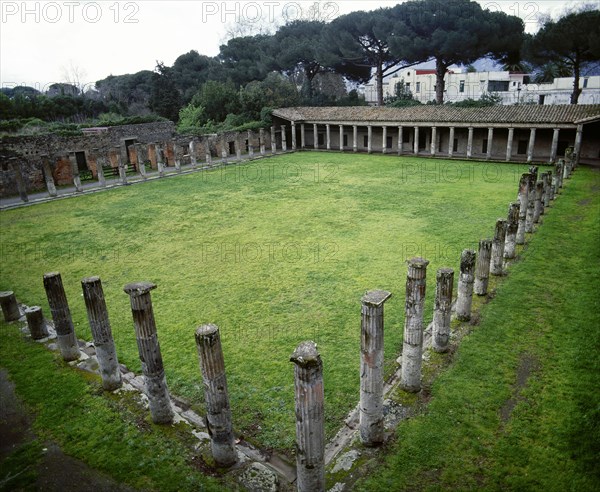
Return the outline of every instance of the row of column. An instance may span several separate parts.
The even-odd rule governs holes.
[[[536,128],[531,127],[530,131],[527,149],[527,162],[533,162],[536,137]],[[549,161],[552,163],[556,162],[560,129],[554,128]],[[431,126],[431,140],[429,152],[430,156],[436,156],[438,147],[438,127]],[[511,161],[513,154],[514,128],[510,127],[508,132],[505,161]],[[397,129],[397,153],[401,156],[404,152],[404,138],[405,126],[399,125]],[[449,129],[447,156],[454,157],[454,148],[455,126],[443,127]],[[473,147],[474,127],[468,127],[467,145],[465,154],[467,158],[471,158],[473,154]],[[488,127],[486,158],[491,160],[495,127]],[[420,126],[413,126],[414,133],[412,153],[416,155],[420,154],[419,139]],[[579,155],[582,139],[583,125],[578,125],[574,147],[575,154]],[[367,125],[367,153],[373,153],[373,125]],[[391,149],[387,149],[388,126],[382,126],[382,153],[388,153]],[[332,150],[331,139],[331,124],[325,124],[326,131],[325,136],[325,150]],[[358,125],[352,125],[353,137],[352,150],[358,153]],[[338,150],[345,151],[344,138],[344,125],[339,125],[339,141]],[[313,123],[313,148],[319,149],[319,142],[318,125]],[[301,148],[306,149],[305,128],[301,123]],[[292,136],[295,137],[295,124],[292,122]]]
[[[560,160],[555,167],[555,172],[538,173],[538,168],[534,166],[520,180],[517,201],[510,204],[507,219],[501,218],[496,221],[493,239],[480,239],[478,252],[466,248],[461,254],[455,312],[456,318],[467,322],[471,316],[473,294],[483,296],[487,294],[489,275],[504,275],[504,260],[516,258],[516,244],[524,244],[525,232],[534,232],[534,227],[575,167],[572,153],[566,161]],[[297,487],[301,491],[325,491],[324,454],[325,442],[323,364],[315,343],[310,340],[300,343],[289,359],[295,366],[295,391]],[[365,446],[376,446],[384,442],[384,303],[393,295],[385,290],[368,291],[361,299],[361,342],[359,423],[361,440]],[[211,450],[216,463],[222,466],[231,466],[237,462],[223,353],[218,326],[207,324],[195,329],[195,340],[205,392],[206,422],[211,440]],[[157,286],[149,281],[126,284],[124,290],[129,296],[137,342],[152,419],[155,423],[164,424],[173,422],[173,411],[167,386],[150,293]],[[428,260],[421,258],[409,259],[406,282],[405,315],[400,384],[405,391],[420,392],[424,334],[423,325]],[[100,278],[95,276],[82,279],[82,289],[104,388],[112,391],[122,385],[121,376]],[[57,334],[57,344],[65,361],[76,360],[81,355],[60,273],[53,272],[43,275],[43,282]],[[432,350],[445,353],[449,347],[454,277],[454,269],[445,267],[437,270],[432,332]],[[38,339],[48,335],[40,308],[35,306],[25,310],[32,337]],[[16,320],[21,316],[14,292],[0,292],[0,305],[6,321]]]

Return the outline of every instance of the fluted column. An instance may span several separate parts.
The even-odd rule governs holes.
[[[473,293],[474,275],[476,255],[474,251],[466,249],[461,253],[460,267],[460,271],[458,283],[458,294],[456,302],[456,313],[457,319],[464,321],[468,321],[471,317],[472,297]]]
[[[479,242],[479,247],[476,264],[474,285],[473,290],[476,295],[483,296],[487,294],[488,285],[489,279],[492,242],[490,239],[481,239]]]
[[[552,164],[555,162],[557,155],[558,144],[560,129],[556,127],[553,131],[553,136],[551,146],[550,156],[549,163]]]
[[[448,157],[452,158],[453,156],[454,148],[455,128],[453,125],[449,130],[448,154]]]
[[[543,195],[544,185],[543,181],[537,181],[535,188],[534,206],[533,223],[539,223],[540,217],[543,211]]]
[[[301,130],[301,149],[305,149],[306,145],[305,125],[306,124],[302,123],[300,128]]]
[[[525,227],[525,233],[533,233],[534,216],[535,208],[536,186],[537,174],[529,173],[528,196]]]
[[[398,125],[398,143],[397,145],[398,155],[402,155],[403,151],[403,147],[404,129],[402,125]]]
[[[519,183],[518,200],[520,204],[519,214],[518,229],[516,236],[516,244],[521,245],[525,244],[525,239],[526,217],[528,204],[529,182],[530,177],[529,173],[524,173],[521,177]]]
[[[307,341],[299,344],[289,359],[295,364],[295,404],[296,426],[296,463],[297,477],[296,484],[298,492],[320,492],[325,490],[324,455],[325,442],[324,437],[324,398],[322,362],[315,342]]]
[[[504,258],[509,259],[514,259],[516,255],[516,240],[519,223],[520,202],[513,202],[509,205],[507,227],[505,239],[505,243]]]
[[[218,327],[212,323],[198,327],[195,333],[195,338],[204,388],[206,412],[206,422],[211,441],[211,449],[214,460],[221,466],[230,466],[237,462],[237,456],[235,448],[231,414],[224,361],[219,331]]]
[[[372,152],[373,131],[372,125],[368,125],[367,130],[368,128],[368,131],[367,136],[368,134],[367,143],[367,150],[370,155]]]
[[[117,356],[105,300],[102,285],[99,277],[94,276],[82,279],[83,295],[84,299],[99,366],[104,389],[110,391],[115,390],[123,385]]]
[[[344,150],[344,125],[339,125],[339,150],[342,151]]]
[[[276,136],[275,126],[271,126],[271,150],[273,155],[276,154],[277,147]]]
[[[282,145],[282,151],[285,152],[287,151],[287,140],[286,125],[281,125]]]
[[[291,122],[291,142],[292,150],[295,151],[297,150],[297,143],[296,126],[295,122]]]
[[[431,129],[430,155],[435,157],[437,150],[437,127],[433,126]]]
[[[326,124],[326,148],[327,150],[331,150],[331,131],[330,124]]]
[[[353,125],[353,152],[358,152],[358,129],[357,125]]]
[[[194,169],[197,167],[196,143],[195,140],[191,140],[188,145],[189,147],[189,151],[191,168]]]
[[[530,135],[528,144],[527,157],[527,162],[529,163],[533,161],[535,143],[536,135],[536,128],[531,128],[530,131]]]
[[[75,152],[69,152],[68,155],[70,161],[72,172],[73,178],[73,182],[77,192],[82,192],[83,190],[80,177],[78,165]]]
[[[14,292],[12,291],[4,291],[0,293],[0,304],[5,321],[8,322],[18,320],[21,316]]]
[[[436,285],[432,335],[432,347],[434,351],[442,353],[447,351],[449,343],[451,322],[451,311],[453,290],[454,270],[450,268],[441,268],[437,271],[436,278]]]
[[[139,354],[142,366],[151,416],[154,423],[159,424],[171,423],[173,419],[173,412],[170,401],[161,353],[153,311],[150,291],[156,288],[155,284],[148,282],[139,282],[125,285],[124,290],[130,297],[130,301]]]
[[[403,342],[401,376],[401,386],[405,391],[418,392],[421,388],[421,375],[423,340],[423,311],[426,288],[426,271],[429,261],[422,258],[414,258],[408,261],[408,269],[406,287],[405,320]]]
[[[157,162],[157,166],[159,174],[159,177],[164,177],[165,173],[164,150],[163,152],[162,144],[157,143],[155,146],[156,158]]]
[[[251,159],[254,157],[254,145],[252,140],[253,136],[253,132],[250,130],[247,131],[248,147],[248,158]]]
[[[62,356],[65,361],[78,360],[80,353],[77,337],[76,337],[69,307],[63,285],[60,273],[56,272],[48,273],[43,276],[43,282],[57,335],[57,342]]]
[[[261,156],[266,154],[265,137],[265,132],[264,128],[260,128],[259,131],[260,151]]]
[[[469,127],[468,130],[468,139],[467,143],[466,156],[467,158],[471,158],[472,156],[473,142],[473,137],[474,131],[473,127]]]
[[[414,135],[413,148],[413,152],[416,156],[419,152],[419,127],[415,125],[414,130]]]
[[[120,146],[115,146],[114,148],[115,156],[117,160],[118,169],[119,177],[121,184],[126,185],[128,184],[127,180],[125,164],[122,159]]]
[[[383,402],[384,380],[384,303],[392,294],[385,291],[371,291],[362,297],[361,344],[360,393],[360,434],[362,443],[367,446],[374,446],[384,442],[384,421]]]
[[[508,131],[507,143],[506,154],[506,160],[507,162],[511,160],[512,156],[512,149],[514,137],[514,128],[509,128]]]
[[[314,149],[318,149],[319,148],[318,137],[318,129],[317,124],[313,124],[313,145]]]
[[[385,154],[387,153],[387,126],[382,126],[382,153]]]
[[[52,173],[52,171],[49,160],[48,155],[41,155],[44,176],[49,196],[53,197],[57,196],[57,192]]]
[[[37,306],[32,306],[25,309],[24,312],[26,317],[27,323],[32,339],[36,340],[40,340],[48,337],[48,333],[46,325],[41,307]]]
[[[490,269],[490,273],[495,276],[503,275],[504,272],[503,267],[503,262],[506,236],[508,225],[508,220],[501,218],[496,221],[494,236],[492,240],[492,247]]]
[[[492,150],[493,142],[494,128],[489,126],[488,131],[488,141],[487,146],[486,159],[489,160],[492,158]]]

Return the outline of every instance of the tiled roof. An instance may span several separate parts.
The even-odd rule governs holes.
[[[574,124],[581,120],[589,120],[600,119],[600,105],[529,105],[497,106],[477,108],[465,108],[450,106],[422,105],[411,107],[401,108],[360,106],[352,107],[294,107],[277,109],[273,112],[274,116],[291,121],[301,122],[305,121],[358,122],[400,122],[423,123],[431,122],[448,123],[492,123],[499,124],[503,123],[536,124]]]

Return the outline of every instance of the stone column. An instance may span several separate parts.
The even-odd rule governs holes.
[[[488,141],[487,146],[486,159],[489,160],[492,158],[492,148],[493,142],[494,128],[489,126],[488,131]]]
[[[116,146],[115,148],[114,146],[118,167],[119,177],[122,185],[126,185],[128,184],[127,180],[125,164],[124,163],[121,156],[121,150],[120,146]]]
[[[77,161],[75,152],[69,152],[68,156],[70,161],[73,177],[73,182],[77,192],[82,192],[83,190],[81,183]]]
[[[547,171],[545,174],[546,178],[545,182],[546,190],[544,196],[544,207],[549,207],[551,202],[549,201],[553,199],[552,180],[552,171]]]
[[[248,148],[248,156],[251,160],[254,156],[254,146],[252,141],[253,133],[251,130],[247,130]]]
[[[565,158],[563,162],[563,169],[562,180],[567,179],[569,178],[571,173],[572,157],[572,153],[571,148],[567,148],[565,152]]]
[[[516,254],[516,240],[519,222],[519,218],[520,202],[513,202],[509,205],[506,236],[505,237],[505,243],[504,258],[509,259],[515,258]]]
[[[76,337],[69,307],[63,285],[61,275],[57,272],[48,273],[43,276],[43,282],[52,316],[57,335],[57,342],[62,356],[65,361],[69,361],[78,360],[80,353],[77,337]]]
[[[271,151],[273,155],[276,154],[277,149],[276,134],[275,130],[275,126],[271,126]]]
[[[549,163],[552,164],[555,162],[557,156],[557,152],[559,136],[560,129],[556,127],[553,131],[553,137],[551,147]]]
[[[520,206],[519,213],[518,230],[516,236],[516,244],[521,245],[525,244],[525,237],[526,217],[528,204],[529,184],[529,180],[530,176],[529,173],[523,173],[520,179],[519,186],[518,199]]]
[[[239,163],[242,159],[242,151],[241,134],[240,132],[236,132],[235,137],[234,144],[236,152],[236,159]]]
[[[367,150],[370,155],[372,152],[372,140],[373,134],[372,129],[372,125],[368,125],[367,130],[367,137],[368,135],[367,142]]]
[[[525,232],[528,233],[532,233],[533,231],[534,215],[535,207],[536,185],[537,175],[530,172],[529,174],[528,195],[527,209],[526,213]]]
[[[206,138],[205,141],[205,160],[207,165],[210,166],[212,165],[212,155],[210,147],[210,139]]]
[[[492,241],[489,239],[483,239],[479,241],[479,247],[476,264],[475,273],[475,277],[473,289],[474,293],[479,296],[483,296],[487,294],[488,284],[489,280],[490,266],[492,245]]]
[[[282,151],[285,152],[287,151],[287,142],[286,125],[281,125],[282,145]]]
[[[175,139],[172,139],[172,143],[174,159],[175,168],[177,173],[181,173],[181,170],[180,147],[177,143]]]
[[[432,347],[434,351],[442,353],[448,351],[450,333],[452,297],[453,293],[454,270],[450,268],[440,268],[437,272],[434,311],[433,317],[432,340]]]
[[[41,155],[42,160],[42,164],[44,176],[49,196],[52,197],[57,197],[57,192],[53,177],[48,155]]]
[[[465,249],[461,255],[459,280],[458,283],[458,294],[456,302],[456,313],[457,319],[464,321],[468,321],[471,317],[472,297],[473,293],[474,275],[476,255],[474,251]]]
[[[528,145],[527,156],[527,162],[529,163],[533,161],[534,149],[535,146],[536,128],[531,128],[530,132],[530,136]]]
[[[387,153],[387,126],[382,126],[382,153],[385,154]]]
[[[353,125],[353,152],[358,152],[358,129],[357,125]]]
[[[342,151],[344,150],[344,138],[343,140],[344,134],[344,125],[339,125],[339,150]]]
[[[452,126],[449,130],[449,134],[448,153],[448,157],[451,158],[453,157],[454,147],[455,129],[456,128]]]
[[[82,285],[83,295],[95,348],[104,390],[109,391],[116,390],[122,386],[121,374],[110,323],[101,281],[98,276],[95,276],[82,279]]]
[[[264,128],[260,128],[259,131],[260,149],[260,153],[261,155],[265,155],[266,151],[265,140],[265,133]]]
[[[430,152],[431,156],[435,156],[436,155],[437,147],[437,127],[433,126],[431,129],[431,133]]]
[[[414,135],[413,148],[413,152],[416,156],[419,152],[419,127],[415,126],[414,129]]]
[[[301,130],[301,149],[305,149],[306,145],[305,127],[304,123],[302,123],[300,128]]]
[[[401,369],[401,386],[405,391],[418,392],[421,388],[421,375],[423,340],[423,310],[426,288],[426,271],[429,261],[422,258],[414,258],[408,261],[408,270],[406,286],[406,296],[405,317]]]
[[[498,219],[496,222],[494,236],[492,242],[491,262],[490,267],[490,273],[495,276],[499,276],[503,275],[503,262],[506,236],[508,225],[508,221],[505,219]]]
[[[191,140],[189,143],[189,151],[191,168],[194,169],[197,167],[197,159],[196,148],[196,144],[195,140]]]
[[[361,342],[360,393],[360,434],[362,443],[366,446],[375,446],[384,442],[384,420],[383,405],[384,383],[384,302],[391,297],[391,293],[386,291],[370,291],[362,297]]]
[[[324,399],[322,362],[315,343],[310,341],[299,343],[289,360],[295,364],[295,404],[296,426],[296,459],[297,479],[296,484],[298,492],[319,492],[325,490],[324,455]]]
[[[297,143],[296,126],[295,122],[292,122],[291,125],[291,140],[292,150],[295,151],[297,150]]]
[[[402,155],[403,151],[403,137],[404,129],[402,125],[398,125],[398,143],[397,145],[398,155]]]
[[[575,143],[574,148],[575,157],[574,160],[574,165],[576,166],[579,164],[580,158],[581,149],[583,132],[583,125],[579,124],[577,127]]]
[[[161,352],[153,312],[150,291],[156,288],[155,284],[147,282],[125,284],[124,290],[130,297],[131,306],[139,354],[142,366],[151,416],[154,423],[159,424],[171,423],[173,419],[173,413],[166,381]]]
[[[506,156],[506,160],[507,162],[511,160],[512,156],[512,149],[514,137],[514,128],[509,128],[508,131],[507,143]]]
[[[221,150],[222,162],[226,164],[228,161],[229,151],[228,146],[228,142],[226,141],[225,134],[223,134],[221,140],[222,145]]]
[[[543,209],[543,192],[544,186],[543,181],[537,181],[535,188],[535,193],[534,206],[533,223],[539,223],[540,217],[542,213]]]
[[[105,161],[105,157],[100,155],[100,152],[98,148],[93,148],[92,151],[95,157],[97,178],[99,186],[103,188],[106,187],[106,179],[104,174],[103,163]],[[137,153],[138,157],[138,163],[139,161],[139,153]]]
[[[314,149],[318,149],[319,148],[318,135],[318,129],[317,124],[313,124],[313,147]]]
[[[326,146],[327,150],[331,150],[331,141],[330,124],[326,124]]]
[[[164,165],[164,154],[161,143],[160,145],[158,142],[155,146],[156,158],[157,162],[157,166],[159,174],[159,177],[163,178],[165,174]]]
[[[27,321],[27,323],[32,339],[36,340],[40,340],[45,338],[49,336],[41,307],[37,306],[32,306],[25,309],[24,311]]]
[[[557,199],[556,198],[559,192],[561,186],[562,166],[562,159],[559,159],[555,166],[555,171],[553,175],[552,185],[553,195],[553,199]]]
[[[12,170],[13,170],[20,198],[25,203],[29,201],[28,197],[25,182],[22,173],[20,163],[16,157],[10,157],[9,160]]]
[[[229,401],[225,368],[221,342],[218,327],[212,323],[198,327],[195,333],[195,337],[201,373],[204,387],[206,414],[206,425],[211,438],[211,449],[214,460],[219,466],[231,466],[237,462],[237,456],[235,448],[230,405]]]
[[[474,131],[473,127],[469,127],[468,130],[468,139],[467,143],[466,156],[468,158],[472,158],[473,138]]]
[[[18,320],[21,316],[16,298],[13,291],[4,291],[0,293],[0,305],[3,313],[4,319],[7,322]]]

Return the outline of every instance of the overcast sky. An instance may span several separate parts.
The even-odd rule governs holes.
[[[157,60],[171,66],[178,56],[192,50],[212,57],[218,53],[220,44],[226,41],[228,28],[240,22],[250,25],[259,21],[264,25],[277,25],[285,14],[290,19],[304,18],[315,1],[258,0],[254,1],[202,1],[198,0],[176,1],[143,0],[59,1],[20,1],[0,0],[1,13],[0,34],[0,86],[28,85],[43,90],[51,83],[73,80],[78,77],[81,84],[90,84],[109,75],[118,75],[154,69]],[[578,0],[480,0],[482,6],[519,16],[525,20],[527,32],[535,32],[540,14],[549,14],[555,17],[567,7],[582,2]],[[322,20],[329,20],[352,11],[396,5],[398,1],[322,0],[318,2]]]

